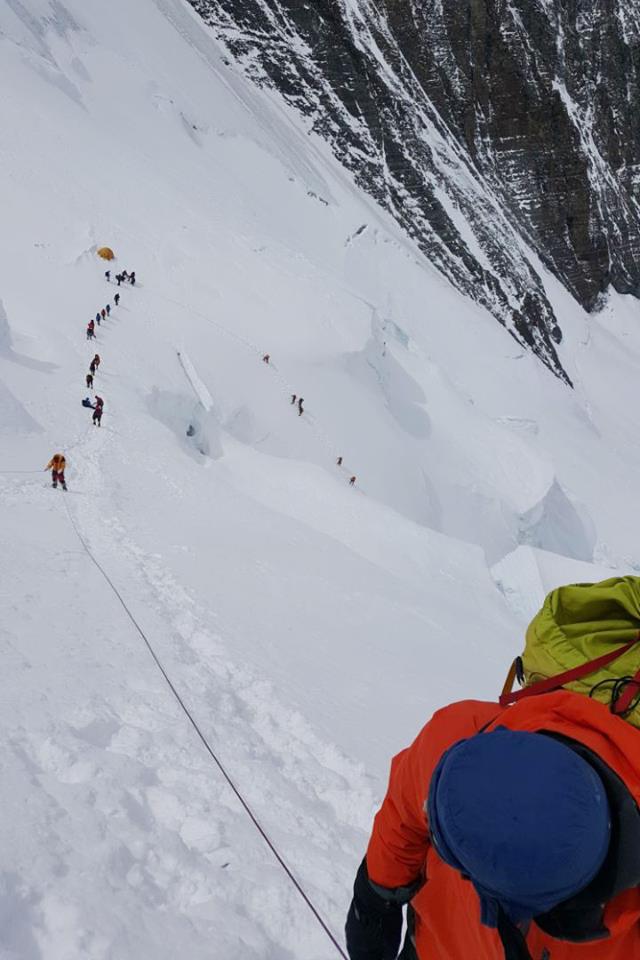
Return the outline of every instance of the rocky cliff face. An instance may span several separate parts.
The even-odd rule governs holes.
[[[431,260],[460,289],[484,305],[559,376],[568,381],[555,349],[562,335],[539,276],[540,261],[559,278],[579,302],[591,311],[609,286],[623,292],[640,292],[640,83],[640,0],[189,0],[257,82],[273,85],[306,116],[365,189],[390,211]]]

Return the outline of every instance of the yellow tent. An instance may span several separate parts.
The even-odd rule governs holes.
[[[97,252],[99,257],[109,261],[114,259],[114,253],[112,249],[108,247],[100,247]]]

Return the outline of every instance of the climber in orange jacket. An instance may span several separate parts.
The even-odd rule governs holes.
[[[64,472],[66,465],[65,457],[61,454],[55,453],[45,468],[45,472],[50,469],[52,472],[52,486],[56,488],[59,481],[64,491],[67,490]]]
[[[400,945],[403,904],[409,904],[407,933],[400,960],[631,960],[640,954],[640,731],[597,701],[571,691],[561,690],[526,699],[506,708],[490,702],[464,701],[438,711],[412,744],[393,759],[388,792],[375,821],[366,856],[358,872],[346,928],[350,960],[395,960]]]

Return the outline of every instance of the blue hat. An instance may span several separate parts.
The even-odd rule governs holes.
[[[543,734],[511,731],[501,727],[458,742],[442,756],[430,783],[427,812],[432,840],[440,858],[471,880],[481,900],[481,922],[495,928],[499,906],[514,923],[541,915],[586,887],[601,868],[610,845],[610,813],[604,785],[595,770],[569,747]]]

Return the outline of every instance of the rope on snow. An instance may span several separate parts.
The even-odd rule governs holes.
[[[277,861],[343,960],[349,960],[345,951],[294,873],[287,864],[249,804],[219,758],[176,688],[146,635],[117,588],[84,539],[76,523],[65,498],[64,504],[69,520],[79,541],[88,557],[96,567],[120,603],[129,619],[140,636],[173,695],[211,758]]]

